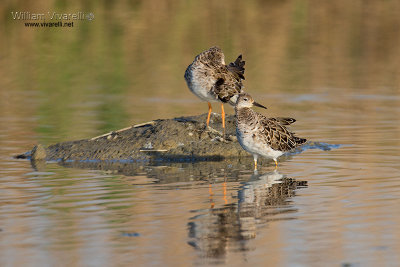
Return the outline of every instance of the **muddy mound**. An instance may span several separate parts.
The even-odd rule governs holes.
[[[31,151],[16,157],[21,158],[26,158],[65,161],[85,161],[98,160],[103,161],[116,160],[121,161],[126,160],[131,161],[144,162],[152,160],[173,161],[195,161],[220,160],[231,157],[250,156],[240,146],[235,136],[235,119],[233,115],[226,117],[226,139],[222,137],[221,115],[212,113],[210,122],[210,126],[207,130],[205,123],[207,114],[203,114],[198,116],[182,117],[170,119],[160,119],[114,131],[94,138],[72,141],[58,143],[45,148],[38,146]]]

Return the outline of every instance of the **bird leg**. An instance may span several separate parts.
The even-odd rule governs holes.
[[[254,156],[254,172],[257,172],[257,158],[258,157]]]
[[[211,205],[211,207],[209,208],[213,209],[215,205],[214,200],[213,202],[213,197],[212,186],[210,182],[209,187],[209,198]]]
[[[227,195],[227,190],[226,186],[227,188],[226,182],[226,178],[224,179],[223,188],[223,195],[224,203],[227,204],[228,204]]]
[[[277,169],[278,165],[277,161],[278,160],[274,159],[275,163],[275,171]]]
[[[225,113],[223,103],[221,103],[221,113],[222,119],[223,135],[223,139],[225,139]]]
[[[208,109],[209,107],[208,111],[207,122],[206,120],[207,129],[209,127],[209,123],[212,109],[211,103],[209,101],[208,103]]]

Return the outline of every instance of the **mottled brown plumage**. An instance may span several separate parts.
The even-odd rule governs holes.
[[[249,94],[241,94],[238,99],[237,103],[235,107],[236,116],[237,138],[242,147],[253,155],[256,169],[258,156],[261,156],[273,159],[277,165],[276,159],[284,153],[293,149],[305,143],[306,139],[297,137],[294,133],[289,131],[285,126],[294,123],[296,119],[288,118],[268,118],[263,115],[258,113],[251,109],[252,105],[262,106],[255,102]]]

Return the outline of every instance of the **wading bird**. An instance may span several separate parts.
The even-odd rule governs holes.
[[[243,149],[252,154],[254,159],[254,170],[257,171],[257,160],[259,156],[273,159],[275,163],[275,168],[277,168],[277,158],[286,152],[291,150],[305,143],[306,139],[297,137],[285,127],[295,122],[296,120],[292,118],[267,118],[263,115],[258,113],[251,109],[252,105],[260,107],[267,108],[254,101],[250,95],[246,94],[240,94],[235,107],[236,119],[236,132],[238,140]]]
[[[225,61],[223,51],[218,47],[214,46],[196,56],[194,60],[187,68],[184,76],[189,89],[197,96],[201,99],[208,102],[208,114],[206,124],[208,128],[209,124],[212,109],[211,102],[221,102],[221,110],[223,133],[225,138],[225,113],[223,104],[228,103],[234,106],[236,102],[238,94],[242,93],[242,80],[244,80],[245,63],[242,59],[242,55],[239,55],[237,59],[228,65],[225,65]]]

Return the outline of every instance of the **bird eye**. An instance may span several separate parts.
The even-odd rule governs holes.
[[[248,101],[248,98],[244,98],[244,101]]]

